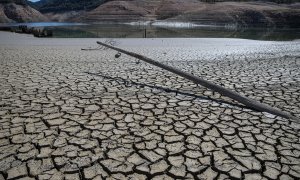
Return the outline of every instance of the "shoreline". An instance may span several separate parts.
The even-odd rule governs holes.
[[[216,56],[222,56],[228,54],[235,56],[241,56],[245,53],[266,54],[276,57],[277,53],[279,58],[281,56],[280,52],[287,54],[294,53],[298,53],[300,40],[286,41],[270,41],[232,38],[37,38],[32,35],[0,31],[0,46],[28,46],[39,47],[37,46],[46,47],[52,47],[56,46],[62,48],[66,48],[71,47],[80,49],[90,47],[95,48],[99,46],[95,43],[98,41],[104,41],[108,39],[112,39],[118,42],[117,45],[123,48],[136,49],[137,47],[155,49],[155,47],[160,47],[170,49],[184,47],[191,48],[198,51],[198,53],[209,54],[213,54]],[[290,49],[280,48],[286,45],[291,45]],[[261,46],[271,48],[267,50],[264,48],[258,48]],[[275,51],[278,53],[270,52],[268,51]]]
[[[145,26],[118,24],[88,24],[84,25],[68,24],[64,26],[65,22],[56,26],[52,26],[53,23],[46,23],[41,27],[41,23],[31,23],[27,24],[26,25],[10,27],[2,27],[2,31],[12,32],[16,32],[28,34],[33,34],[38,37],[70,38],[96,38],[100,37],[102,38],[106,37],[115,38],[186,38],[223,38],[246,39],[254,40],[277,41],[290,41],[300,39],[300,34],[297,29],[289,28],[272,28],[268,29],[260,28],[243,28],[233,29],[221,27],[197,27],[193,28],[183,27],[163,27]]]

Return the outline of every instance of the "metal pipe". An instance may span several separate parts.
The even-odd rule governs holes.
[[[227,89],[221,86],[195,76],[188,73],[172,67],[161,63],[144,56],[140,55],[136,53],[127,51],[101,42],[96,43],[103,46],[117,51],[128,55],[133,57],[144,61],[148,63],[166,70],[178,75],[191,81],[197,84],[199,84],[205,87],[221,94],[222,95],[229,97],[245,105],[246,106],[262,112],[266,112],[279,116],[290,119],[299,121],[300,120],[296,117],[287,112],[285,112],[279,109],[259,102],[249,98],[241,95],[233,91]]]

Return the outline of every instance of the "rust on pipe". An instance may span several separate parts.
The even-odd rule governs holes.
[[[188,73],[167,65],[163,64],[159,62],[144,56],[136,53],[127,51],[107,44],[98,41],[97,44],[101,45],[108,48],[112,49],[125,54],[141,60],[153,65],[161,68],[171,72],[189,80],[197,84],[199,84],[207,88],[219,93],[245,105],[246,106],[262,112],[266,112],[289,119],[295,120],[299,121],[299,119],[291,114],[287,112],[285,112],[279,109],[259,102],[249,98],[245,96],[243,96],[233,91],[227,89],[221,86],[195,76]]]

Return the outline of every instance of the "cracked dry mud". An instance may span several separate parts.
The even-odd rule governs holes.
[[[300,179],[300,159],[299,122],[286,119],[263,112],[257,112],[201,86],[196,85],[182,78],[142,62],[138,64],[130,57],[123,55],[119,59],[114,59],[115,52],[110,50],[102,51],[80,51],[80,46],[65,47],[49,46],[1,45],[0,50],[0,114],[1,118],[0,129],[0,179],[146,179],[269,179]],[[238,52],[239,47],[229,47],[219,51],[207,52],[200,47],[181,47],[178,41],[177,46],[171,48],[171,44],[157,47],[148,45],[144,48],[133,45],[126,48],[126,39],[120,46],[197,75],[262,102],[292,113],[300,118],[300,72],[299,43],[266,43],[254,49]]]

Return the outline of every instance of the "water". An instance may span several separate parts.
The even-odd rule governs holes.
[[[88,24],[80,23],[70,23],[66,22],[62,23],[58,22],[34,22],[32,23],[0,23],[0,27],[16,27],[21,25],[25,25],[29,27],[59,27],[63,26],[61,27],[74,26],[79,26],[86,25]]]
[[[173,25],[167,24],[150,25],[140,24],[96,24],[92,25],[80,23],[22,23],[20,24],[9,24],[11,26],[26,25],[32,27],[38,27],[53,30],[53,37],[58,38],[146,38],[216,38],[237,38],[258,40],[281,41],[287,41],[300,39],[300,29],[286,29],[282,28],[278,29],[274,28],[237,28],[231,27],[209,26],[195,26],[188,24],[178,24]],[[1,26],[8,26],[8,24],[3,24]]]

